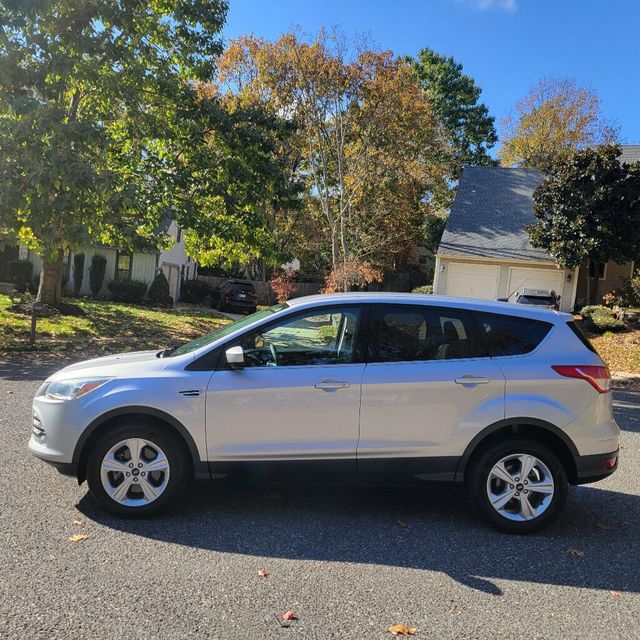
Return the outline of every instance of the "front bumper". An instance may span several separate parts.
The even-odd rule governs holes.
[[[615,451],[610,453],[579,456],[575,456],[576,474],[575,480],[572,484],[585,484],[595,482],[604,479],[616,471],[618,467],[619,457],[619,448]]]

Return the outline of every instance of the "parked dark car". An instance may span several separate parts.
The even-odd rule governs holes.
[[[219,296],[218,309],[222,311],[235,311],[245,313],[255,313],[257,306],[257,295],[254,285],[249,281],[234,279],[230,279],[221,284],[219,290]]]
[[[555,291],[551,290],[529,289],[526,288],[516,294],[515,301],[518,304],[523,304],[540,306],[555,310],[559,310],[559,304],[561,296],[557,295]]]

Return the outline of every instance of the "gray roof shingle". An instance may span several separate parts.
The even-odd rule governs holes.
[[[620,158],[619,158],[621,162],[629,164],[640,161],[640,145],[622,145],[621,150],[622,152]]]
[[[546,251],[531,246],[525,226],[535,223],[532,194],[544,176],[536,169],[479,167],[464,167],[450,214],[438,250],[438,255],[451,255],[509,260],[555,262]]]

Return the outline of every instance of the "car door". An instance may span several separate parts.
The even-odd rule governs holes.
[[[337,474],[354,475],[362,376],[364,368],[361,346],[362,307],[357,304],[309,309],[288,315],[249,333],[224,347],[242,346],[245,356],[245,367],[239,370],[230,369],[223,355],[208,385],[206,405],[207,450],[213,474],[261,474],[275,480],[284,479],[289,473],[306,472],[310,481]]]
[[[500,370],[484,353],[477,336],[477,329],[470,312],[458,309],[426,306],[380,304],[374,307],[368,362],[363,378],[360,429],[360,437],[357,450],[359,474],[363,476],[383,474],[386,482],[408,475],[427,480],[442,480],[453,479],[459,459],[473,436],[483,428],[503,418],[505,379]]]

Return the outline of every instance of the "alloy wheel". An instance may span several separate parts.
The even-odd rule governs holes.
[[[121,505],[129,507],[141,507],[157,500],[167,487],[170,475],[170,465],[167,457],[158,445],[147,439],[134,437],[123,440],[111,447],[103,458],[100,469],[100,478],[104,489],[110,498]]]
[[[486,489],[489,501],[493,508],[503,517],[513,521],[529,521],[539,517],[547,510],[553,500],[555,489],[553,476],[545,463],[535,456],[527,453],[515,453],[504,457],[495,464],[488,475]]]

